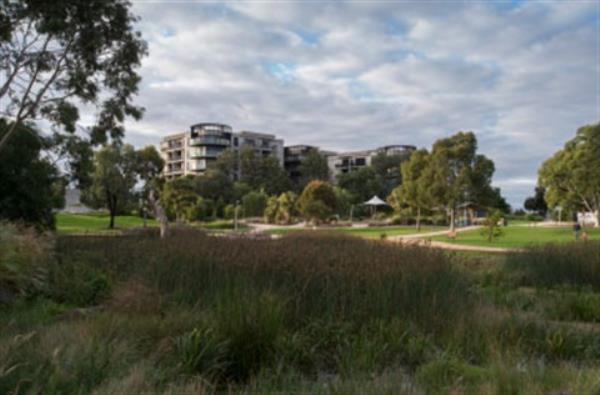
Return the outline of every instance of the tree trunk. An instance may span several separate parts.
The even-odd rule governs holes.
[[[600,209],[596,209],[595,213],[596,219],[595,228],[596,228],[600,227]]]
[[[450,232],[455,232],[455,209],[453,206],[450,210]]]
[[[114,224],[115,212],[113,208],[111,207],[109,211],[110,211],[110,220],[109,229],[114,229]]]
[[[159,222],[160,226],[160,238],[163,239],[168,236],[168,219],[160,203],[160,200],[155,198],[154,192],[155,191],[151,190],[149,196],[149,201],[153,209],[155,217]]]
[[[417,209],[416,226],[417,233],[418,232],[420,232],[421,228],[421,209],[419,206]]]

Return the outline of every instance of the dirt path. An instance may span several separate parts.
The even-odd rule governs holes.
[[[393,236],[389,236],[388,240],[397,242],[399,241],[406,240],[425,239],[433,237],[442,236],[446,235],[450,232],[447,230],[443,230],[441,231],[430,232],[424,233],[418,233],[402,235]],[[479,229],[482,228],[479,226],[471,226],[467,227],[461,228],[456,228],[455,232],[458,233]]]

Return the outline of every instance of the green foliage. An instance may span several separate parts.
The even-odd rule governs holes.
[[[236,213],[236,209],[240,210],[238,209],[236,205],[232,204],[229,204],[225,206],[223,210],[223,215],[224,219],[228,219],[229,220],[234,219]],[[238,214],[239,216],[239,211]]]
[[[276,195],[284,192],[290,190],[291,184],[287,174],[280,164],[277,158],[270,156],[265,157],[256,154],[253,148],[249,146],[245,146],[241,148],[239,155],[239,163],[241,175],[240,181],[248,185],[255,191],[261,190],[270,195]]]
[[[385,153],[380,153],[372,158],[372,166],[376,174],[382,179],[382,188],[381,192],[382,196],[388,196],[395,187],[403,183],[403,176],[401,172],[401,165],[408,160],[412,154],[397,154],[389,155]]]
[[[401,167],[402,184],[394,189],[388,198],[388,202],[394,209],[396,213],[401,213],[404,207],[410,208],[416,216],[416,223],[417,229],[420,229],[421,212],[426,208],[431,206],[431,198],[428,192],[429,182],[425,175],[425,171],[428,165],[429,155],[425,148],[414,152],[408,161],[404,162]]]
[[[326,219],[334,213],[337,207],[337,197],[333,188],[329,183],[316,180],[311,182],[307,185],[298,199],[298,208],[301,214],[308,220],[322,221]]]
[[[181,365],[180,369],[188,375],[199,374],[211,381],[217,381],[221,379],[229,365],[228,356],[228,346],[227,342],[219,340],[213,331],[208,328],[200,329],[196,328],[190,332],[180,336],[174,339],[174,343],[175,351],[178,356]]]
[[[526,210],[535,212],[538,215],[544,217],[548,211],[548,205],[546,204],[546,200],[544,196],[546,195],[546,188],[539,185],[535,187],[535,192],[534,196],[528,197],[523,204]]]
[[[327,161],[327,158],[316,149],[311,149],[306,155],[306,156],[299,166],[299,170],[301,177],[299,187],[301,191],[310,181],[316,180],[328,181],[330,177],[330,173]]]
[[[277,197],[275,196],[269,198],[264,212],[265,218],[269,223],[273,223],[290,224],[296,212],[295,208],[297,200],[298,199],[296,194],[290,191],[283,193]]]
[[[491,180],[495,169],[492,161],[484,156],[477,154],[477,141],[473,132],[460,132],[452,136],[436,141],[432,148],[427,167],[423,175],[427,185],[428,199],[433,206],[442,207],[451,213],[451,227],[454,228],[454,218],[457,206],[462,203],[468,202],[477,204],[481,206],[493,206],[498,200],[497,192],[491,186]]]
[[[42,152],[50,146],[50,141],[44,139],[36,129],[30,126],[20,126],[16,135],[0,151],[0,220],[20,221],[40,229],[53,229],[55,225],[53,210],[64,206],[64,181],[58,169],[47,159],[42,156]],[[5,136],[10,125],[0,118],[0,138]]]
[[[106,273],[87,264],[73,259],[73,260],[62,261],[51,264],[49,272],[49,289],[48,294],[50,298],[60,303],[64,303],[77,306],[88,306],[97,305],[109,295],[111,288],[111,283]]]
[[[263,215],[266,207],[267,203],[268,196],[264,192],[260,192],[252,191],[244,196],[242,199],[242,205],[243,215],[246,217],[258,217]]]
[[[110,215],[110,221],[109,228],[114,228],[114,217],[119,213],[123,213],[130,203],[131,205],[134,199],[133,190],[137,181],[138,169],[138,158],[134,148],[130,145],[105,145],[94,155],[94,171],[91,178],[91,184],[88,190],[84,191],[83,197],[85,202],[93,207],[100,208],[107,208]]]
[[[217,301],[216,310],[216,321],[219,335],[226,340],[230,362],[227,370],[228,376],[237,381],[246,380],[252,375],[259,371],[263,366],[271,362],[275,352],[275,345],[284,325],[284,307],[278,296],[272,293],[265,293],[258,295],[233,294]]]
[[[2,62],[3,85],[0,89],[1,112],[16,120],[15,127],[8,134],[14,134],[23,123],[33,119],[44,118],[72,135],[79,117],[77,105],[91,104],[98,107],[97,124],[91,129],[94,142],[106,142],[108,136],[118,140],[124,133],[123,120],[128,116],[139,119],[143,109],[132,105],[132,98],[136,95],[140,77],[136,70],[146,52],[146,45],[139,33],[133,30],[137,18],[130,13],[130,3],[119,0],[93,0],[75,3],[64,0],[59,0],[48,3],[31,0],[17,1],[2,1],[3,36],[6,41],[0,48],[0,58]],[[0,146],[2,151],[7,140],[1,139]]]
[[[600,157],[598,153],[600,149],[600,124],[583,126],[577,130],[576,136],[565,144],[564,148],[555,153],[552,157],[545,161],[539,171],[539,184],[546,188],[545,199],[550,207],[561,206],[566,209],[583,209],[590,212],[600,212],[600,185],[597,181],[600,177]]]
[[[503,235],[502,227],[500,223],[502,219],[502,215],[500,211],[496,210],[488,215],[485,219],[483,223],[483,227],[481,231],[482,236],[486,238],[488,242],[492,242],[495,239]]]
[[[34,296],[47,290],[48,265],[51,258],[51,247],[49,241],[43,237],[38,235],[32,230],[5,223],[0,223],[0,304],[10,302],[17,297]]]
[[[486,370],[479,367],[470,365],[462,361],[454,359],[450,357],[445,357],[428,363],[422,366],[417,372],[417,380],[427,391],[427,393],[435,394],[444,392],[458,385],[474,385],[483,382],[489,374]]]
[[[352,204],[358,204],[363,203],[371,198],[375,195],[382,195],[384,191],[382,177],[376,173],[374,168],[370,166],[365,166],[353,171],[339,175],[337,181],[338,186],[348,191],[352,196]]]

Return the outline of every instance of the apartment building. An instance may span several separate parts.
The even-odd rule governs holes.
[[[397,155],[403,155],[410,156],[416,149],[416,147],[411,145],[389,145],[370,150],[365,150],[349,152],[343,152],[328,156],[328,164],[333,182],[335,182],[340,174],[347,173],[372,164],[373,158],[380,154],[383,154],[388,156]]]
[[[170,135],[163,138],[160,144],[160,151],[165,163],[164,174],[167,180],[190,174],[199,175],[214,167],[218,156],[227,149],[238,151],[245,146],[251,146],[257,155],[276,157],[282,167],[284,159],[283,140],[277,139],[274,135],[247,131],[234,133],[231,126],[218,123],[199,123],[191,126],[189,132]]]

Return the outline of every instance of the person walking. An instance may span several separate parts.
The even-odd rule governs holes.
[[[579,240],[580,233],[581,229],[581,224],[580,226],[579,222],[575,222],[574,226],[573,224],[573,229],[574,237],[576,241]]]

